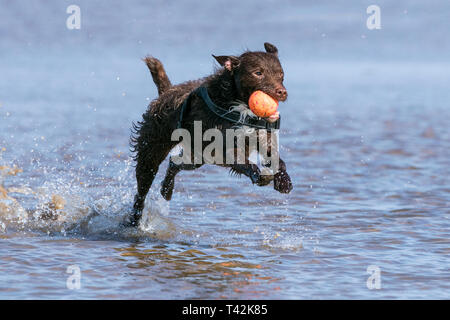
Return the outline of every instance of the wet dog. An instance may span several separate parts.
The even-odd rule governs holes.
[[[158,59],[148,56],[144,60],[158,89],[159,97],[151,102],[141,121],[134,124],[134,130],[131,140],[132,149],[136,163],[137,192],[134,203],[134,212],[131,218],[131,225],[137,225],[141,216],[146,196],[158,171],[159,165],[179,142],[171,140],[171,135],[173,131],[182,127],[194,136],[194,122],[200,121],[202,125],[202,133],[211,128],[216,128],[224,132],[228,129],[236,127],[238,121],[231,119],[225,115],[228,111],[221,115],[217,110],[230,110],[238,104],[246,107],[247,114],[252,114],[246,103],[253,92],[258,90],[262,91],[278,101],[285,101],[287,97],[287,91],[283,85],[284,75],[283,69],[278,58],[278,49],[270,43],[264,43],[265,51],[248,51],[238,56],[213,56],[221,66],[214,74],[198,80],[190,81],[177,85],[172,85],[161,63]],[[263,175],[257,165],[248,161],[249,152],[245,152],[245,163],[218,164],[231,169],[235,174],[248,176],[254,184],[262,186],[274,181],[274,189],[282,193],[289,193],[292,189],[291,179],[286,171],[286,166],[283,160],[278,158],[278,170],[271,175]],[[176,164],[171,160],[161,187],[161,194],[167,200],[171,199],[174,186],[174,179],[177,173],[183,170],[193,170],[200,167],[204,163],[184,164]],[[260,119],[258,124],[267,122],[269,129],[271,123],[278,121],[279,113],[268,118]],[[269,141],[271,135],[269,131],[267,137]],[[205,90],[198,91],[199,87]]]

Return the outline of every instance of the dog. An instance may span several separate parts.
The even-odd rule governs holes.
[[[130,143],[136,165],[137,193],[134,200],[133,213],[130,219],[131,226],[136,226],[141,218],[146,196],[158,171],[159,166],[172,150],[180,142],[171,140],[171,132],[182,127],[194,136],[194,121],[201,121],[203,131],[215,127],[225,134],[225,130],[236,127],[239,120],[229,117],[237,103],[244,106],[248,114],[255,116],[246,104],[251,94],[259,89],[281,103],[287,99],[287,91],[283,84],[284,72],[278,57],[278,49],[270,43],[264,43],[265,51],[247,51],[239,56],[213,56],[220,66],[213,74],[204,78],[176,85],[172,85],[161,62],[150,55],[143,59],[149,69],[154,82],[157,86],[159,97],[151,102],[141,121],[134,123]],[[255,185],[264,186],[274,180],[274,189],[282,193],[288,193],[294,188],[286,169],[286,163],[278,157],[278,170],[272,175],[263,175],[257,165],[248,161],[248,151],[245,155],[245,163],[219,164],[230,169],[234,174],[248,176]],[[161,186],[161,195],[167,200],[171,200],[176,174],[182,170],[193,170],[198,168],[204,163],[184,164],[175,164],[172,158]],[[251,119],[255,126],[265,125],[269,128],[279,120],[279,113],[260,120]],[[266,138],[270,141],[271,133],[269,132]]]

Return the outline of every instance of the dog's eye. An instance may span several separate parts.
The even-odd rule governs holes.
[[[263,75],[261,71],[258,71],[254,73],[255,75],[259,77]]]

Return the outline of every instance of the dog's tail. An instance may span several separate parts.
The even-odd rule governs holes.
[[[160,95],[169,89],[172,85],[167,75],[161,62],[157,59],[153,57],[149,56],[148,56],[143,59],[149,69],[152,76],[154,82],[158,89],[158,94]]]

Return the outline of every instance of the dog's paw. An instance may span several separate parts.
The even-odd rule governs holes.
[[[279,172],[275,174],[274,179],[274,189],[280,192],[281,193],[290,193],[290,192],[293,188],[293,186],[290,178],[287,172]]]
[[[120,226],[126,228],[133,227],[137,227],[139,224],[142,214],[142,212],[136,212],[136,211],[131,214],[132,215],[127,215],[120,224]]]
[[[262,173],[259,177],[258,181],[255,183],[259,186],[265,186],[269,184],[270,184],[270,182],[274,180],[274,176],[272,175],[262,175]]]

